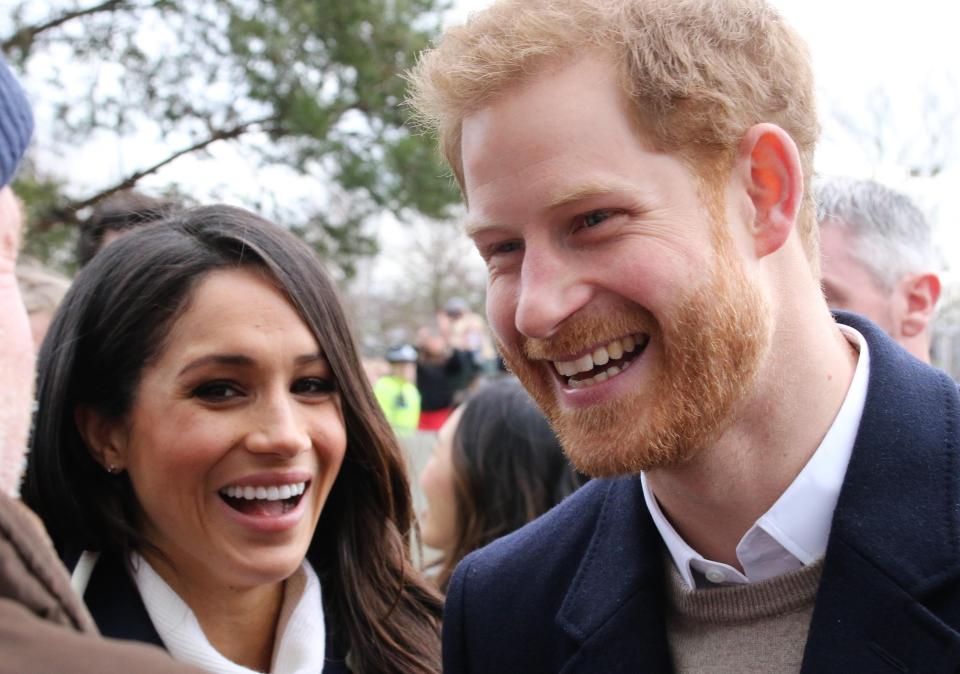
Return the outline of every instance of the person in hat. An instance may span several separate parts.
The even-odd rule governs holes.
[[[38,518],[13,496],[18,492],[26,447],[32,401],[34,352],[27,314],[14,274],[23,224],[21,210],[9,185],[29,142],[33,128],[32,112],[25,96],[4,60],[0,58],[0,253],[0,383],[0,568],[0,673],[45,672],[96,673],[111,671],[135,671],[139,674],[184,673],[199,671],[176,663],[157,648],[101,639],[89,613],[74,592]]]
[[[388,350],[386,357],[390,370],[387,374],[378,379],[374,386],[374,393],[389,423],[399,435],[410,435],[416,431],[419,422],[421,405],[421,396],[415,384],[416,376],[417,350],[409,344],[401,344]]]

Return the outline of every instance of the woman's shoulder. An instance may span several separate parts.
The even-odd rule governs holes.
[[[163,643],[151,620],[139,591],[129,572],[128,566],[122,555],[115,553],[106,553],[99,555],[90,576],[83,598],[101,633],[106,637],[150,643],[162,647]]]

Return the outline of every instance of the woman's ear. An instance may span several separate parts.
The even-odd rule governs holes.
[[[75,409],[74,418],[79,434],[84,441],[93,458],[111,474],[116,474],[125,469],[124,453],[125,445],[121,423],[111,420],[90,405],[81,404]]]
[[[786,241],[795,224],[804,193],[804,179],[798,150],[792,138],[781,128],[773,124],[765,123],[750,127],[745,134],[738,149],[737,163],[742,167],[739,173],[755,210],[750,232],[754,242],[755,255],[760,259],[778,250]]]

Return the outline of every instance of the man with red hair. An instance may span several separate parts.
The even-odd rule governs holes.
[[[450,581],[444,624],[444,672],[765,672],[956,671],[960,663],[960,394],[950,378],[911,357],[870,322],[852,314],[831,315],[820,286],[818,230],[809,182],[818,129],[809,56],[800,38],[765,0],[501,0],[445,34],[412,74],[414,104],[434,129],[467,202],[467,230],[488,267],[487,314],[502,355],[550,419],[574,465],[595,479],[539,520],[465,558]]]

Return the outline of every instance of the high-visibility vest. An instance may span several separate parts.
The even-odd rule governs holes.
[[[421,403],[420,393],[414,384],[401,377],[386,375],[377,380],[374,386],[374,393],[388,421],[397,432],[403,434],[412,434],[418,427]]]

